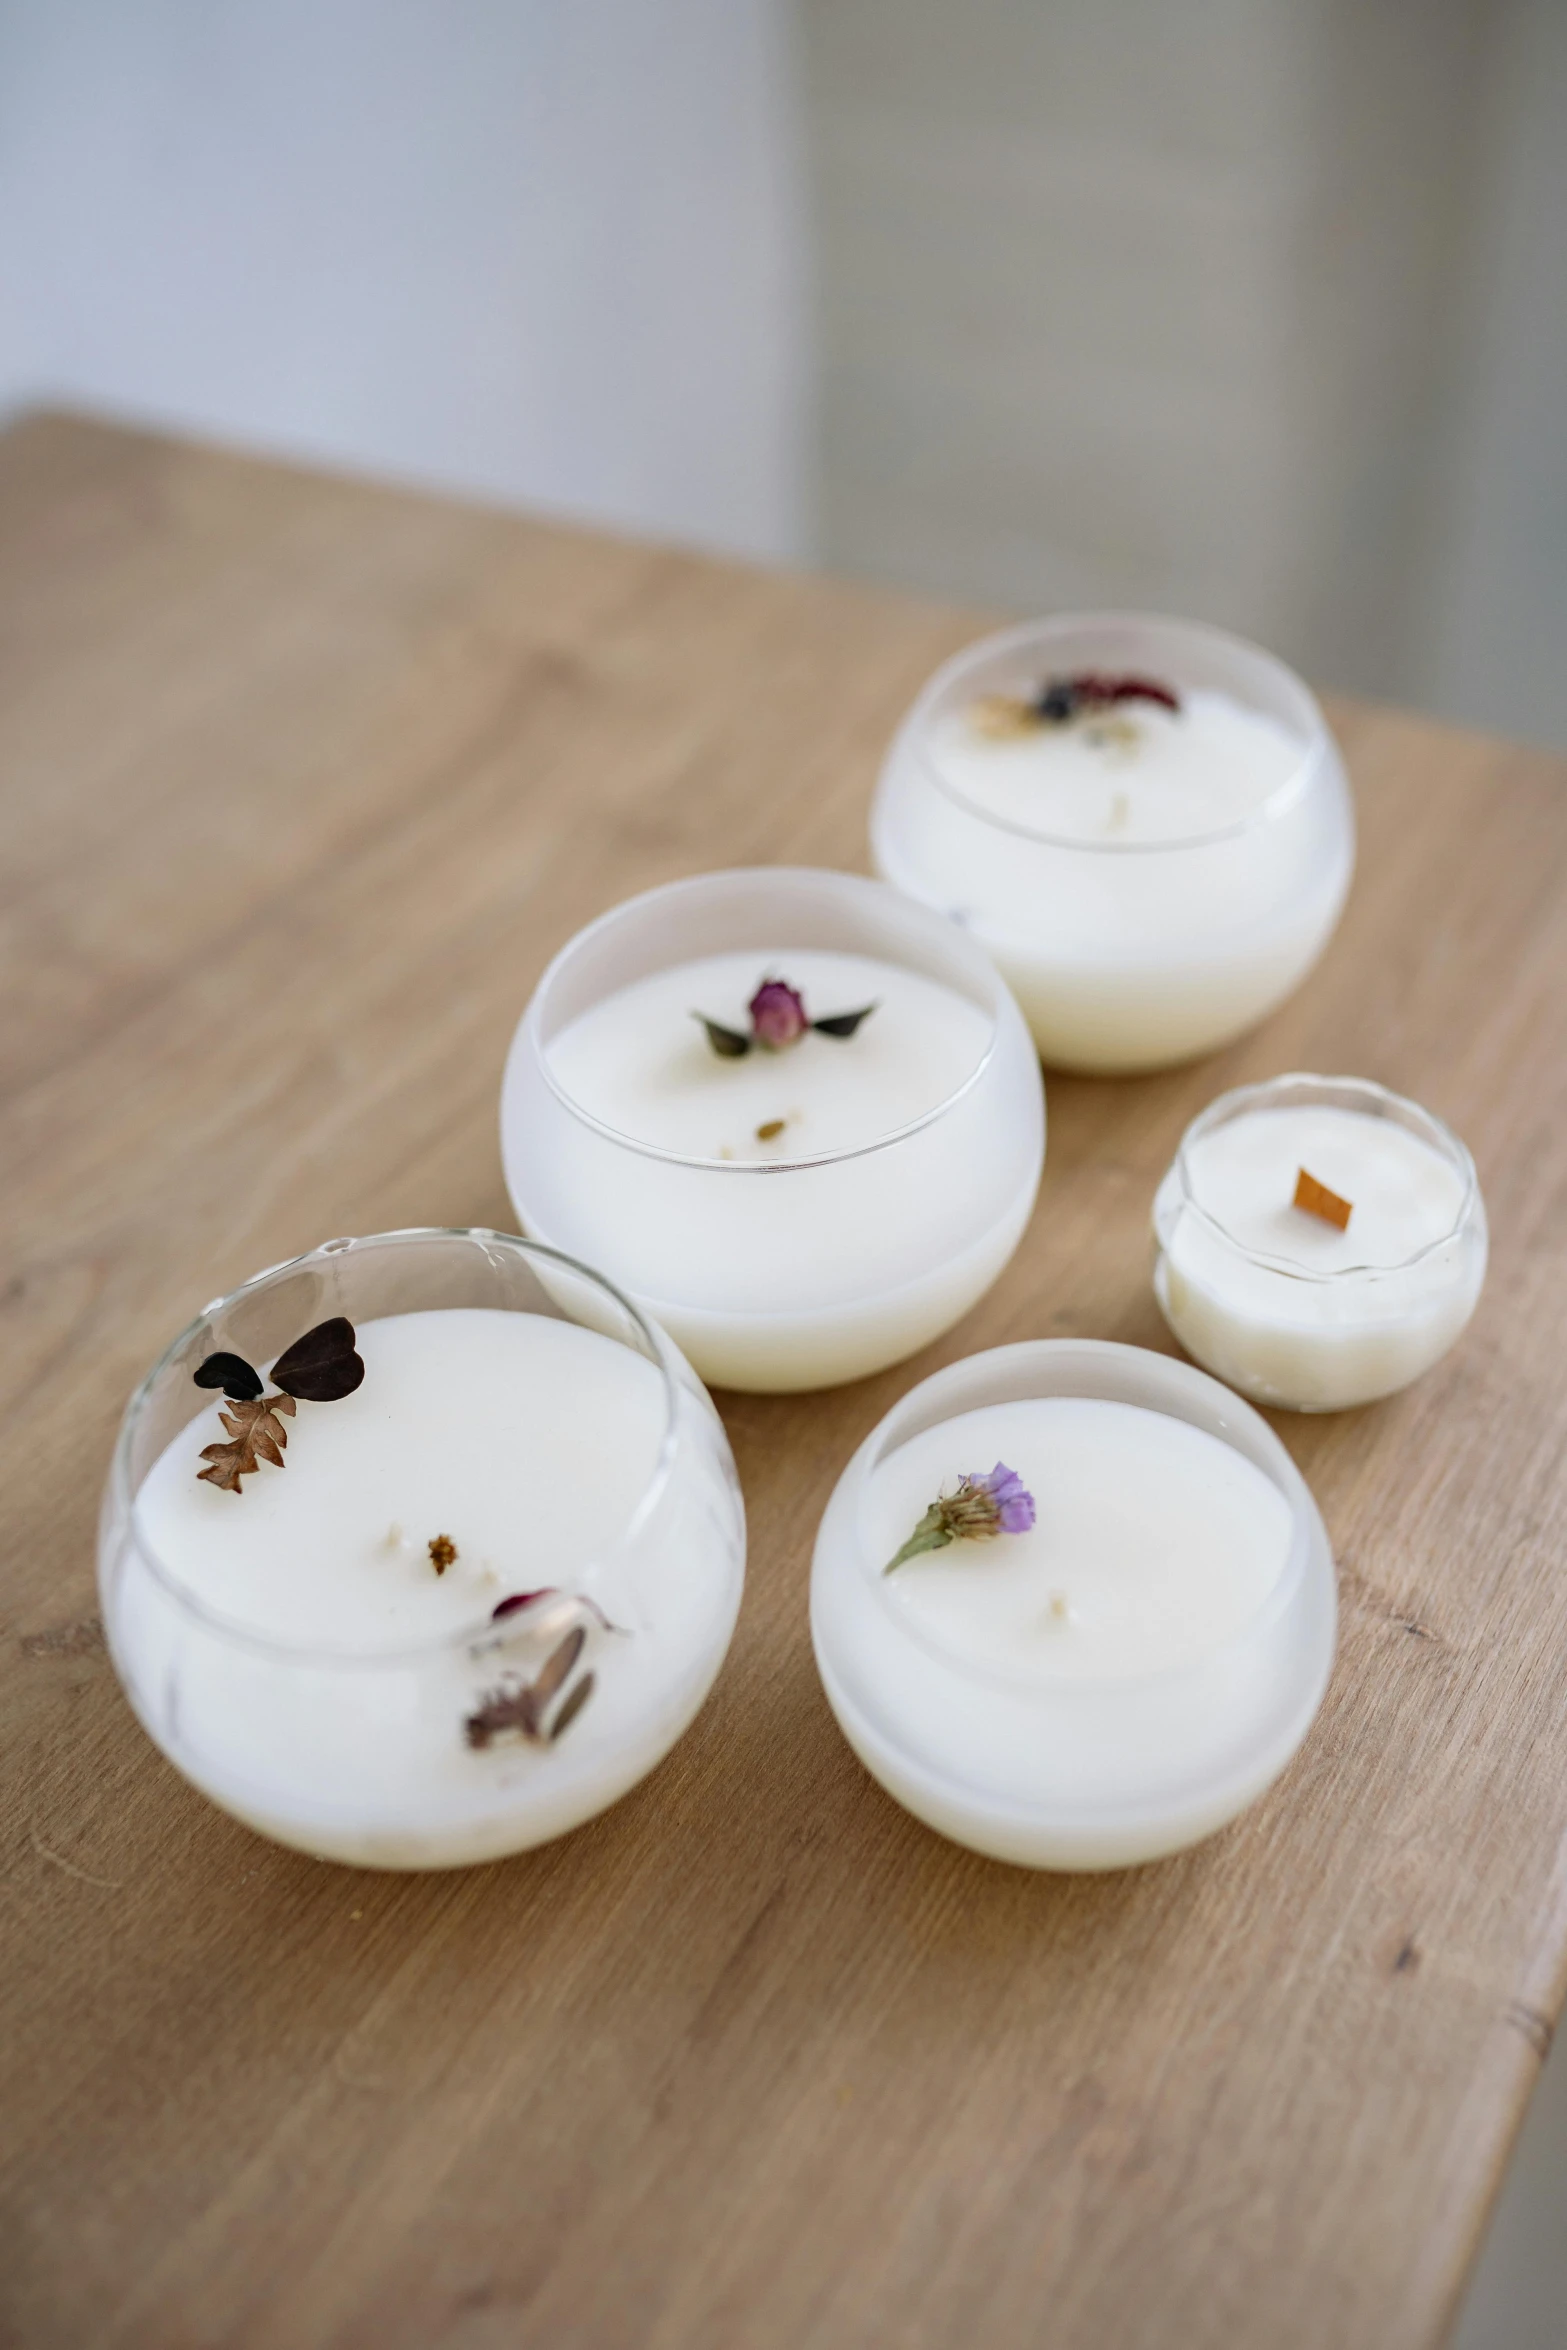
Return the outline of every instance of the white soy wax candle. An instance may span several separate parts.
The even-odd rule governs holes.
[[[1013,1252],[1035,1201],[1044,1149],[1044,1103],[1036,1058],[1017,1008],[986,958],[949,926],[878,884],[826,871],[768,869],[702,875],[628,902],[580,933],[547,970],[518,1031],[502,1088],[502,1143],[508,1186],[526,1231],[604,1266],[675,1338],[704,1378],[757,1391],[812,1388],[862,1376],[906,1355],[947,1328],[989,1287]]]
[[[1321,1520],[1295,1467],[1264,1421],[1215,1382],[1162,1356],[1104,1342],[1041,1340],[969,1358],[913,1389],[862,1445],[837,1486],[817,1537],[811,1596],[813,1640],[825,1691],[850,1745],[893,1797],[939,1832],[1003,1860],[1057,1869],[1107,1869],[1154,1859],[1210,1834],[1267,1789],[1298,1748],[1326,1689],[1336,1628],[1333,1566]]]
[[[887,755],[870,830],[877,870],[904,893],[948,912],[987,947],[1015,992],[1047,1064],[1102,1073],[1153,1069],[1215,1049],[1257,1022],[1297,986],[1333,932],[1354,864],[1353,812],[1343,766],[1315,699],[1291,671],[1260,649],[1214,629],[1167,619],[1114,615],[1068,617],[1017,628],[969,647],[934,676],[907,717]]]
[[[726,1441],[708,1400],[668,1342],[594,1274],[507,1235],[404,1233],[335,1244],[259,1278],[200,1317],[151,1374],[128,1412],[106,1494],[100,1564],[106,1626],[117,1668],[141,1720],[172,1762],[212,1799],[266,1835],[325,1857],[382,1868],[440,1867],[492,1858],[555,1836],[606,1807],[650,1770],[689,1723],[719,1669],[735,1620],[743,1571],[743,1517]],[[302,1321],[318,1357],[324,1332],[341,1375],[322,1383],[295,1367]]]
[[[1463,1144],[1428,1111],[1365,1080],[1294,1075],[1224,1094],[1189,1127],[1155,1200],[1155,1292],[1172,1331],[1197,1361],[1260,1403],[1307,1411],[1335,1410],[1374,1400],[1405,1386],[1444,1355],[1465,1327],[1479,1298],[1487,1262],[1487,1226],[1474,1166]]]

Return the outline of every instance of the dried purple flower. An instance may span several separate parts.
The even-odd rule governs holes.
[[[764,979],[748,1004],[755,1041],[768,1050],[783,1050],[796,1043],[809,1026],[803,996],[783,979]]]
[[[956,1494],[940,1496],[925,1512],[910,1537],[883,1570],[889,1573],[914,1557],[963,1539],[976,1540],[1026,1532],[1035,1522],[1035,1502],[1018,1473],[999,1461],[989,1473],[962,1476]]]
[[[776,1053],[797,1044],[809,1029],[840,1042],[850,1038],[877,1007],[875,1002],[852,1011],[810,1020],[802,994],[782,978],[766,978],[760,983],[747,1008],[752,1022],[750,1034],[730,1028],[698,1011],[691,1015],[703,1026],[711,1050],[721,1058],[742,1058],[755,1047]]]

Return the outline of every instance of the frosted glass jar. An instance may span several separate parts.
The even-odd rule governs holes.
[[[726,1438],[709,1399],[667,1338],[591,1271],[505,1233],[435,1229],[336,1241],[261,1275],[207,1308],[156,1362],[127,1407],[100,1517],[99,1579],[108,1644],[123,1686],[147,1733],[194,1786],[261,1833],[323,1857],[377,1868],[426,1869],[488,1860],[552,1838],[607,1807],[653,1768],[693,1719],[723,1662],[739,1607],[745,1548],[743,1509]],[[338,1315],[355,1324],[366,1376],[346,1400],[297,1405],[282,1466],[261,1465],[232,1493],[198,1481],[218,1407],[192,1373],[219,1349],[265,1366],[315,1324]],[[558,1738],[475,1740],[474,1722],[494,1694],[534,1685],[546,1660],[581,1627],[577,1676],[595,1681]],[[457,1536],[455,1563],[437,1574],[424,1546],[437,1533]]]
[[[1336,1639],[1335,1575],[1325,1527],[1301,1476],[1268,1424],[1216,1380],[1162,1355],[1105,1341],[1031,1341],[951,1365],[912,1389],[871,1433],[844,1471],[821,1521],[812,1571],[811,1620],[817,1665],[836,1719],[862,1762],[898,1802],[940,1833],[1002,1860],[1065,1871],[1114,1868],[1155,1859],[1209,1835],[1257,1798],[1282,1772],[1304,1737],[1326,1690]],[[1017,1537],[958,1544],[936,1556],[949,1590],[939,1609],[912,1584],[926,1559],[885,1572],[890,1546],[930,1482],[922,1454],[946,1461],[950,1474],[989,1470],[990,1429],[1009,1415],[1025,1429],[1005,1436],[1007,1465],[1033,1486],[1039,1519],[1021,1544],[1043,1544],[1046,1562],[1034,1612],[1048,1630],[1018,1629],[997,1611],[995,1581],[1027,1572],[1004,1557]],[[1188,1516],[1204,1507],[1205,1467],[1179,1461],[1183,1449],[1198,1452],[1243,1492],[1239,1517],[1216,1500],[1215,1533],[1234,1546],[1262,1499],[1266,1555],[1249,1605],[1243,1581],[1193,1626],[1157,1592],[1173,1496]],[[1054,1493],[1043,1438],[1029,1455],[1029,1412],[1061,1406],[1120,1407],[1101,1488],[1072,1494],[1063,1568],[1049,1557]],[[918,1447],[921,1463],[900,1515],[889,1518],[884,1489]],[[1073,1562],[1108,1569],[1077,1627]],[[1180,1566],[1200,1583],[1205,1572],[1200,1524]],[[1059,1470],[1077,1480],[1071,1430],[1055,1438]],[[1061,1607],[1059,1643],[1052,1620],[1058,1571],[1074,1604]],[[973,1578],[973,1624],[963,1622],[964,1578]],[[1095,1562],[1096,1514],[1101,1516],[1107,1561]]]
[[[1245,1394],[1266,1405],[1315,1412],[1348,1408],[1392,1394],[1425,1372],[1456,1342],[1478,1303],[1488,1261],[1487,1221],[1474,1164],[1463,1143],[1432,1113],[1370,1081],[1295,1073],[1221,1095],[1188,1128],[1154,1201],[1155,1293],[1170,1329],[1197,1361]],[[1288,1204],[1302,1164],[1353,1206],[1343,1232]]]
[[[988,949],[1016,995],[1047,1065],[1107,1074],[1154,1069],[1215,1050],[1258,1022],[1296,988],[1331,937],[1351,881],[1355,850],[1352,802],[1341,759],[1316,700],[1292,670],[1258,647],[1211,627],[1157,616],[1068,615],[1016,627],[967,647],[931,678],[898,731],[883,767],[870,825],[876,869],[903,893],[948,913]],[[1048,679],[1085,672],[1144,675],[1166,682],[1182,697],[1191,740],[1154,711],[1147,758],[1109,770],[1099,793],[1081,776],[1028,787],[1029,743],[993,745],[976,731],[973,713],[987,696],[1032,697]],[[1054,746],[1048,729],[1036,739],[1046,757]]]
[[[775,1391],[825,1386],[872,1373],[940,1335],[990,1287],[1014,1251],[1034,1205],[1044,1153],[1044,1100],[1036,1056],[1017,1006],[986,956],[950,924],[871,880],[815,869],[764,868],[699,875],[628,901],[577,934],[546,971],[518,1029],[502,1085],[501,1138],[508,1189],[527,1232],[600,1265],[670,1332],[704,1378],[717,1385]],[[692,1011],[741,1017],[711,992],[747,972],[734,1004],[769,970],[787,974],[804,960],[889,999],[857,1036],[736,1062],[711,1059]],[[807,1113],[775,1142],[739,1144],[733,1157],[690,1105],[752,1084],[763,1069],[780,1109]],[[900,987],[909,1020],[940,1004],[970,1039],[934,1090],[919,1094],[920,1030],[898,1038]],[[623,1008],[627,1035],[646,1039],[652,1087],[602,1058]],[[835,1120],[859,1135],[848,1148],[795,1147],[789,1132],[830,1131]],[[609,1090],[594,1107],[568,1063]],[[684,1148],[652,1134],[680,1134],[686,1117],[699,1118]],[[812,1014],[859,1007],[812,996]],[[594,1054],[572,1053],[593,1024]],[[820,1116],[806,1097],[821,1078]],[[661,1010],[647,1027],[650,988]]]

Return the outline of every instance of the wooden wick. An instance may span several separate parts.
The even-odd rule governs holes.
[[[1299,1168],[1292,1204],[1343,1231],[1347,1229],[1352,1212],[1352,1204],[1315,1179],[1303,1168]]]

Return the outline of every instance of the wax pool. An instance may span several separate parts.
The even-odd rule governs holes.
[[[932,729],[931,754],[956,791],[978,808],[1012,826],[1085,845],[1178,844],[1247,820],[1293,777],[1303,758],[1302,740],[1280,723],[1223,693],[1198,691],[1186,695],[1178,712],[1150,702],[1134,702],[1100,719],[1038,728],[999,740],[984,733],[968,711],[952,710]]]
[[[262,1464],[235,1495],[199,1481],[201,1446],[222,1436],[215,1401],[179,1431],[153,1463],[134,1500],[135,1536],[162,1572],[128,1580],[110,1622],[117,1663],[159,1742],[208,1794],[268,1835],[330,1856],[387,1867],[444,1866],[536,1843],[604,1807],[650,1768],[692,1717],[722,1660],[738,1603],[738,1568],[722,1513],[672,1497],[641,1545],[625,1538],[658,1477],[670,1410],[663,1372],[628,1346],[561,1318],[479,1307],[390,1315],[358,1326],[363,1385],[333,1403],[298,1403],[282,1469]],[[499,1600],[550,1586],[588,1597],[619,1629],[607,1633],[591,1615],[580,1669],[594,1673],[593,1693],[555,1745],[472,1747],[464,1724],[488,1692],[543,1664],[531,1625],[561,1626],[533,1608],[490,1623]],[[457,1559],[438,1575],[428,1545],[445,1535]]]
[[[1262,1791],[1289,1758],[1321,1693],[1315,1635],[1290,1643],[1271,1605],[1296,1549],[1299,1510],[1285,1489],[1234,1446],[1173,1413],[1094,1395],[1049,1394],[991,1403],[923,1428],[876,1460],[874,1439],[846,1476],[824,1522],[812,1581],[812,1629],[825,1689],[851,1744],[889,1792],[933,1827],[998,1857],[1051,1867],[1100,1868],[1155,1857],[1210,1831]],[[883,1571],[934,1497],[1000,1460],[1016,1471],[1035,1498],[1036,1522],[1028,1532],[955,1542]]]
[[[978,1006],[937,982],[866,956],[785,946],[702,958],[638,981],[584,1012],[555,1038],[548,1058],[558,1082],[582,1108],[637,1142],[695,1158],[778,1162],[860,1148],[924,1116],[973,1074],[988,1048],[992,1024]],[[737,1033],[749,1029],[747,1004],[767,974],[785,973],[815,1018],[876,1007],[850,1038],[808,1032],[782,1051],[755,1050],[738,1059],[715,1054],[692,1012],[697,1007]],[[688,1230],[689,1275],[699,1275],[702,1233]]]
[[[517,1036],[503,1089],[502,1136],[508,1184],[526,1231],[601,1266],[668,1330],[704,1378],[721,1385],[784,1391],[862,1377],[930,1340],[972,1306],[1010,1258],[1033,1206],[1044,1149],[1043,1099],[1035,1057],[1016,1007],[983,957],[947,925],[854,876],[784,871],[704,875],[621,907],[572,943],[545,976]],[[770,976],[799,992],[811,1023],[868,1012],[850,1036],[809,1030],[785,1048],[716,1053],[698,1016],[749,1039],[753,997]],[[747,943],[663,959],[668,940],[739,937]],[[888,944],[883,955],[825,943],[834,933]]]
[[[1353,1081],[1296,1079],[1247,1090],[1235,1115],[1206,1114],[1189,1136],[1156,1201],[1156,1294],[1173,1331],[1200,1363],[1262,1402],[1302,1409],[1337,1409],[1368,1401],[1404,1386],[1448,1350],[1474,1311],[1485,1269],[1484,1220],[1467,1155],[1427,1114]],[[1293,1203],[1301,1170],[1350,1205],[1344,1228]]]
[[[948,911],[987,947],[1014,991],[1047,1063],[1099,1072],[1155,1068],[1214,1048],[1257,1022],[1298,984],[1332,932],[1350,881],[1354,822],[1343,770],[1318,708],[1300,681],[1255,647],[1188,623],[1114,617],[1040,624],[972,646],[932,679],[889,749],[872,814],[872,847],[879,872],[905,893]],[[1180,705],[1136,698],[1061,721],[994,730],[988,714],[996,703],[1033,696],[1051,675],[1075,670],[1148,672]]]

